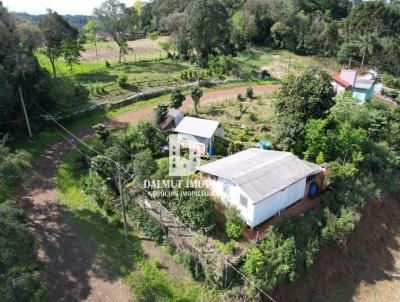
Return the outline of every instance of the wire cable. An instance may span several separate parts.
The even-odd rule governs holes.
[[[99,155],[101,155],[105,158],[111,162],[115,164],[126,173],[127,173],[134,182],[150,196],[151,194],[145,187],[138,183],[134,178],[134,174],[130,174],[127,169],[126,169],[118,162],[106,156],[94,148],[90,146],[83,141],[71,132],[56,120],[49,114],[51,120],[55,123],[66,132],[73,137],[80,143],[85,146]],[[246,280],[251,283],[254,288],[255,288],[261,293],[266,296],[269,300],[273,302],[277,302],[268,294],[258,286],[257,286],[253,280],[252,280],[239,270],[230,263],[230,262],[223,258],[223,262],[230,267],[240,275]],[[171,213],[181,225],[183,227],[192,232],[192,230],[179,220],[176,216]],[[63,135],[62,135],[72,146],[77,147],[72,143]],[[35,103],[41,110],[45,112],[46,111],[42,108],[35,102]],[[88,156],[86,154],[82,153],[84,156]],[[81,152],[78,148],[77,151]]]

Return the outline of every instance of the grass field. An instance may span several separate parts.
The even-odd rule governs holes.
[[[135,92],[145,90],[153,87],[178,85],[184,82],[180,76],[183,71],[190,68],[190,63],[166,59],[166,55],[159,47],[158,43],[168,37],[163,37],[155,41],[144,39],[129,42],[129,50],[124,63],[118,64],[116,60],[117,48],[115,42],[99,42],[98,47],[99,61],[97,65],[94,46],[90,44],[85,45],[85,50],[82,55],[80,64],[74,64],[71,68],[60,58],[56,63],[56,69],[59,76],[67,76],[86,87],[90,92],[90,98],[91,102],[115,101]],[[252,47],[238,54],[235,60],[244,71],[259,71],[266,68],[274,78],[280,79],[290,73],[298,73],[311,66],[322,68],[331,74],[341,67],[332,59],[300,56],[284,50],[276,50],[265,47]],[[49,59],[38,51],[37,56],[41,65],[51,73],[52,68]],[[118,78],[123,75],[127,76],[127,84],[124,88],[118,85]],[[106,60],[110,64],[106,67]]]
[[[193,281],[186,281],[181,285],[169,277],[166,270],[158,259],[147,259],[143,252],[143,247],[137,248],[142,245],[135,231],[131,231],[129,236],[130,242],[125,239],[123,231],[119,223],[110,223],[109,218],[97,205],[87,199],[81,188],[82,181],[85,171],[79,164],[80,154],[76,151],[72,151],[63,161],[57,171],[57,184],[61,193],[60,198],[62,203],[72,213],[73,223],[79,224],[79,230],[84,237],[105,248],[99,249],[98,254],[92,255],[95,259],[99,257],[108,261],[96,261],[100,263],[106,263],[118,269],[119,274],[123,277],[130,290],[135,301],[175,301],[179,302],[200,301],[206,293],[202,287]]]
[[[145,90],[152,87],[167,86],[173,86],[184,82],[180,77],[181,72],[189,68],[189,64],[176,62],[169,60],[157,60],[134,62],[130,62],[119,64],[111,63],[108,69],[104,63],[97,64],[94,62],[85,62],[78,64],[74,64],[71,71],[69,66],[67,66],[63,60],[59,59],[56,64],[57,74],[70,77],[78,83],[83,85],[90,91],[90,101],[99,103],[106,100],[111,102],[121,99],[126,95]],[[48,58],[41,54],[37,54],[40,64],[51,73],[51,66]],[[127,75],[127,85],[123,87],[119,86],[118,79],[121,75]]]
[[[343,67],[331,58],[323,58],[312,56],[300,56],[289,51],[272,49],[267,47],[250,47],[250,48],[240,53],[236,59],[236,60],[241,66],[257,70],[264,69],[268,70],[273,77],[280,79],[284,77],[289,73],[299,74],[307,68],[310,67],[316,67],[321,68],[330,74],[331,74]]]

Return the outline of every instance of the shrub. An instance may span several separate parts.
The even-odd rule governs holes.
[[[154,109],[154,121],[156,125],[160,125],[165,119],[166,116],[168,112],[168,106],[164,104],[158,104]]]
[[[44,301],[48,301],[46,290],[42,283],[40,272],[40,266],[36,258],[36,254],[35,239],[27,225],[24,211],[15,204],[10,202],[6,202],[0,205],[0,249],[1,253],[0,268],[1,268],[0,281],[1,286],[0,293],[0,301],[30,301],[35,302]]]
[[[346,243],[346,239],[349,234],[355,229],[360,218],[360,214],[354,210],[345,208],[342,208],[338,217],[332,213],[327,209],[325,210],[326,226],[322,230],[322,237],[325,241],[334,243],[339,246],[344,246]]]
[[[138,228],[142,230],[145,234],[147,236],[152,240],[159,244],[163,243],[163,232],[160,226],[156,220],[152,217],[143,209],[139,206],[134,201],[129,204],[128,214],[131,218],[136,224]]]
[[[122,88],[126,87],[128,82],[128,78],[126,74],[120,74],[118,77],[117,81],[118,85]]]
[[[246,97],[252,100],[254,99],[254,92],[252,87],[248,87],[246,91]]]
[[[18,150],[13,153],[7,148],[2,145],[0,140],[0,187],[9,185],[10,186],[22,181],[28,177],[32,168],[31,163],[31,156],[25,151]]]
[[[184,100],[185,100],[185,96],[183,95],[179,89],[174,89],[171,94],[170,103],[171,107],[177,109],[181,107]]]
[[[396,78],[393,76],[388,74],[384,74],[382,78],[383,83],[387,86],[391,88],[398,89],[400,89],[400,78]]]
[[[233,255],[235,251],[235,242],[232,240],[226,243],[221,242],[217,241],[215,241],[215,249],[219,252],[228,255]]]
[[[259,76],[260,80],[266,80],[270,79],[271,75],[270,74],[267,70],[262,70]]]
[[[240,94],[238,94],[237,97],[237,101],[241,102],[245,100],[245,98]]]
[[[105,64],[106,69],[107,68],[110,68],[111,66],[111,65],[106,59]]]
[[[243,223],[240,217],[239,211],[236,208],[232,207],[228,207],[225,212],[226,220],[225,231],[228,237],[230,238],[237,239],[242,235],[243,229]]]
[[[249,115],[250,120],[253,122],[257,122],[258,120],[258,119],[257,115],[253,112],[252,111]]]

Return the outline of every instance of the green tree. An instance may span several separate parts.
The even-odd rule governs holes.
[[[229,238],[237,239],[238,238],[242,235],[243,229],[243,222],[241,218],[240,219],[240,214],[238,210],[236,208],[232,207],[228,207],[225,212],[226,219],[225,230],[226,233]]]
[[[123,58],[127,51],[127,40],[125,35],[131,30],[133,30],[137,19],[136,11],[134,9],[128,8],[124,4],[117,0],[107,0],[100,5],[100,7],[94,9],[94,16],[97,23],[99,27],[105,32],[111,35],[113,39],[118,45],[119,49],[118,63],[121,63]]]
[[[248,13],[248,11],[240,10],[235,13],[232,17],[232,37],[236,47],[240,50],[245,49],[246,45],[249,45],[256,32],[255,16]]]
[[[140,189],[142,185],[144,180],[150,180],[157,170],[157,165],[154,159],[153,159],[151,150],[147,149],[135,155],[135,158],[133,166],[134,168],[134,179],[135,179],[137,183],[136,182]]]
[[[48,296],[44,286],[42,283],[40,273],[41,268],[36,258],[35,238],[27,226],[24,211],[15,204],[10,202],[0,204],[0,252],[0,282],[2,285],[0,289],[0,301],[30,301],[35,302],[44,301],[48,301]]]
[[[76,61],[79,57],[82,49],[78,38],[79,34],[78,30],[70,25],[66,20],[55,12],[48,10],[48,13],[40,19],[39,26],[43,35],[44,41],[44,54],[49,58],[52,68],[54,79],[56,76],[56,60],[63,55],[71,64]]]
[[[101,141],[104,145],[107,143],[109,136],[110,138],[111,132],[109,129],[108,130],[104,124],[98,124],[94,126],[93,127],[93,128],[95,132],[97,138],[101,140]]]
[[[363,68],[366,55],[372,55],[377,44],[378,44],[376,36],[373,34],[367,34],[363,36],[362,36],[359,42],[360,46],[360,50],[362,54],[361,69]]]
[[[170,102],[170,106],[173,108],[179,109],[182,105],[183,101],[185,100],[185,96],[180,92],[182,91],[178,89],[174,89],[171,94]]]
[[[200,106],[200,100],[203,95],[203,93],[202,89],[198,87],[194,87],[191,91],[191,96],[194,103],[195,110],[196,114],[198,114],[198,110]]]
[[[186,23],[187,37],[190,45],[195,49],[200,65],[206,66],[209,55],[219,51],[223,53],[227,53],[230,52],[230,31],[229,16],[225,7],[217,0],[195,0],[190,2],[185,12],[186,18]]]
[[[323,118],[327,115],[328,111],[335,103],[334,97],[335,93],[330,82],[330,76],[324,71],[317,69],[309,69],[299,76],[290,76],[284,80],[276,101],[276,108],[279,116],[281,127],[279,140],[283,143],[293,147],[300,142],[302,145],[305,125],[309,119],[313,119]]]
[[[347,237],[356,227],[360,218],[360,214],[354,210],[345,208],[342,208],[339,216],[332,214],[329,210],[325,209],[326,226],[322,230],[322,237],[325,241],[333,243],[340,246],[345,246]]]
[[[179,215],[188,226],[203,233],[207,233],[211,231],[215,227],[214,210],[214,206],[213,202],[209,197],[200,195],[202,196],[198,196],[194,195],[190,197],[184,197],[180,202],[180,209],[175,209],[175,213]]]
[[[168,106],[164,104],[158,104],[154,109],[154,121],[157,126],[161,124],[165,119],[166,116],[168,112]]]
[[[89,20],[83,27],[83,31],[85,32],[86,38],[89,42],[93,43],[95,48],[96,63],[98,66],[98,54],[97,39],[98,27],[96,21],[93,19],[89,19]]]
[[[247,252],[243,266],[244,272],[253,278],[258,286],[269,289],[273,288],[284,280],[293,281],[296,276],[296,245],[293,237],[284,240],[281,235],[272,227],[268,229],[266,238],[260,246],[255,245]]]

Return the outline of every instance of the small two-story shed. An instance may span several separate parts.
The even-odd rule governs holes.
[[[187,116],[183,118],[183,119],[175,129],[175,131],[178,135],[178,140],[180,144],[183,148],[188,148],[192,149],[199,150],[200,155],[206,155],[212,145],[213,140],[216,133],[219,125],[218,121],[196,118]]]

